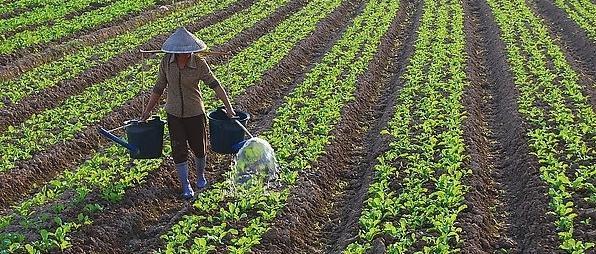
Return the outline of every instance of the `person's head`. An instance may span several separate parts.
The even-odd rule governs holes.
[[[184,59],[188,59],[191,55],[191,53],[176,53],[174,54],[176,58],[181,59],[179,58]]]

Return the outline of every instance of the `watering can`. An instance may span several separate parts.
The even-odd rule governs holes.
[[[165,121],[160,120],[159,116],[154,116],[146,122],[135,120],[126,121],[125,125],[112,130],[107,130],[101,127],[98,127],[98,132],[102,135],[128,149],[131,158],[136,159],[153,159],[161,157],[163,148],[163,138]],[[113,134],[111,132],[124,128],[125,129],[127,140],[125,140]]]

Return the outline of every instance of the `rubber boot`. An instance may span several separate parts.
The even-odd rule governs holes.
[[[204,174],[205,173],[206,163],[206,157],[197,158],[199,157],[195,158],[195,159],[197,171],[197,187],[200,189],[202,189],[206,187],[208,182],[207,181]]]
[[[189,173],[188,164],[188,162],[183,162],[175,165],[177,170],[182,190],[182,197],[185,199],[190,199],[194,196],[194,192],[191,187],[188,177]]]

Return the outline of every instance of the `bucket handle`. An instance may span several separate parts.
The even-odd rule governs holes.
[[[252,138],[254,138],[254,136],[250,133],[246,127],[237,120],[241,118],[238,116],[234,116],[230,118],[232,120],[247,134]],[[227,113],[225,108],[223,107],[221,107],[217,108],[225,113]]]
[[[255,138],[254,137],[248,130],[245,126],[240,123],[237,119],[239,119],[239,117],[235,116],[236,117],[232,117],[232,121],[233,119],[235,123],[241,127],[239,128],[242,128],[244,132],[248,134],[251,138]]]

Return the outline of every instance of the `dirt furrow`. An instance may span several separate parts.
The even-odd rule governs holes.
[[[399,79],[405,71],[413,52],[423,8],[423,1],[403,1],[397,21],[402,19],[399,34],[396,38],[394,28],[390,29],[394,42],[400,45],[393,45],[389,52],[389,62],[384,74],[391,77],[377,77],[377,84],[389,84],[382,92],[381,98],[369,114],[369,128],[362,142],[364,148],[362,161],[356,165],[352,165],[352,169],[342,176],[348,184],[332,201],[336,207],[329,217],[333,220],[328,221],[324,227],[326,232],[326,253],[340,253],[355,239],[359,231],[359,220],[369,186],[373,180],[374,176],[373,168],[376,163],[376,158],[388,149],[389,137],[385,135],[379,135],[382,129],[386,128],[389,121],[393,118],[396,100],[404,83]]]
[[[324,252],[337,253],[346,246],[350,238],[357,234],[359,216],[363,200],[366,195],[372,172],[369,166],[386,145],[386,140],[382,140],[378,133],[391,117],[393,112],[392,96],[396,96],[400,86],[393,82],[389,82],[390,77],[397,76],[402,72],[413,49],[413,43],[421,8],[421,2],[402,1],[400,9],[387,34],[383,38],[378,51],[365,74],[359,80],[355,95],[357,99],[344,107],[341,120],[331,135],[335,137],[326,149],[326,154],[312,167],[318,170],[301,175],[284,208],[262,240],[262,245],[258,246],[256,253],[320,253]],[[390,84],[385,86],[378,84]]]
[[[555,232],[553,217],[548,215],[548,188],[540,178],[538,160],[530,154],[526,132],[527,126],[522,119],[518,110],[517,101],[519,94],[507,63],[505,47],[500,39],[500,33],[490,9],[484,0],[465,0],[464,5],[466,16],[465,26],[467,45],[466,51],[469,57],[467,71],[470,83],[465,92],[463,102],[468,116],[463,126],[467,152],[470,156],[468,164],[473,173],[465,181],[466,186],[470,187],[464,201],[468,207],[458,218],[458,224],[463,230],[462,236],[463,240],[462,253],[492,253],[503,251],[514,253],[556,253],[558,242]]]
[[[71,253],[102,251],[146,253],[156,249],[163,244],[159,236],[167,230],[192,208],[188,203],[182,202],[178,196],[179,192],[177,177],[172,169],[172,163],[169,158],[159,169],[151,173],[144,184],[128,191],[123,202],[111,206],[109,210],[94,218],[95,223],[72,236],[74,247]],[[250,124],[251,130],[260,126],[269,125],[273,117],[259,117],[259,113],[250,111],[254,108],[267,111],[275,105],[271,102],[280,100],[289,90],[287,89],[318,61],[343,30],[342,26],[347,26],[347,19],[354,16],[353,12],[357,6],[353,1],[347,1],[319,24],[315,32],[295,46],[291,51],[278,65],[267,72],[262,81],[247,89],[246,93],[234,100],[237,107],[241,109],[248,109],[254,117]],[[210,180],[220,181],[230,162],[230,157],[209,153],[208,176]],[[270,26],[263,26],[264,31],[269,31]],[[252,100],[256,96],[261,99],[257,101]]]
[[[529,5],[544,22],[551,34],[551,38],[557,38],[555,41],[561,48],[565,54],[568,61],[580,76],[580,81],[584,88],[584,93],[590,97],[590,101],[594,109],[596,109],[596,86],[593,85],[596,80],[596,41],[592,40],[587,34],[577,23],[570,19],[568,15],[554,4],[552,0],[528,0]]]
[[[24,31],[33,30],[40,26],[52,26],[56,21],[52,19],[50,19],[40,23],[24,25],[8,32],[3,33],[4,38],[7,38]],[[65,20],[69,20],[84,13],[98,9],[106,6],[112,2],[94,3],[93,2],[81,9],[68,13],[60,18]]]
[[[249,87],[244,94],[240,95],[236,100],[240,108],[250,113],[253,121],[261,123],[252,126],[256,134],[271,128],[272,121],[262,121],[259,119],[273,119],[276,114],[276,109],[285,103],[285,95],[291,91],[302,82],[307,71],[316,63],[330,50],[334,43],[343,33],[352,19],[362,10],[364,0],[353,1],[352,5],[344,2],[342,7],[335,11],[325,20],[319,24],[320,28],[315,31],[313,35],[306,39],[287,56],[287,60],[282,61],[279,65],[265,73],[261,82],[267,85],[261,85]],[[294,77],[292,79],[286,78],[288,76]]]
[[[22,99],[17,103],[8,106],[4,109],[0,110],[0,132],[4,131],[10,125],[17,125],[25,121],[35,114],[59,105],[66,99],[83,91],[90,86],[104,81],[116,75],[130,66],[141,63],[143,59],[138,49],[158,49],[169,35],[164,33],[153,38],[148,42],[116,56],[108,61],[97,66],[89,69],[74,78],[62,81],[54,86],[37,92]],[[221,11],[214,13],[195,23],[186,27],[191,31],[196,31],[226,19],[235,13],[249,6],[255,0],[244,0]],[[235,46],[240,43],[236,42]]]
[[[0,80],[7,80],[12,79],[25,72],[33,68],[56,60],[67,54],[75,52],[82,47],[99,44],[111,38],[167,15],[173,11],[195,4],[195,1],[187,0],[173,5],[157,6],[153,8],[136,15],[131,15],[95,28],[79,32],[73,35],[54,42],[44,43],[43,45],[19,50],[14,53],[6,55],[0,55]]]
[[[584,94],[589,96],[589,100],[594,111],[596,108],[596,42],[588,36],[586,32],[561,9],[555,5],[552,1],[538,0],[529,1],[529,5],[536,13],[541,18],[545,21],[549,30],[551,37],[556,38],[555,42],[560,46],[564,53],[568,62],[580,76],[580,81]],[[589,192],[584,190],[580,190],[573,193],[574,212],[579,216],[575,219],[574,232],[574,239],[586,242],[592,241],[596,236],[596,232],[591,224],[583,222],[589,221],[593,221],[596,217],[595,211],[589,203],[583,198],[589,197]],[[575,170],[569,170],[566,175],[571,179],[576,179]],[[594,145],[594,142],[587,141],[588,146]],[[567,161],[564,157],[561,161]],[[574,165],[571,161],[569,165]]]
[[[34,185],[41,185],[53,178],[63,170],[75,167],[85,160],[97,149],[105,145],[106,141],[98,136],[94,126],[90,126],[81,133],[76,135],[74,140],[57,144],[36,155],[30,160],[19,162],[14,170],[7,172],[0,173],[0,207],[6,209],[6,207],[22,198],[35,189]],[[275,25],[287,16],[292,14],[292,10],[303,5],[306,0],[297,0],[277,11],[273,14],[228,42],[213,49],[218,50],[226,50],[237,53],[253,41],[268,32],[268,28]],[[97,124],[101,126],[119,126],[125,121],[139,116],[143,100],[146,100],[147,94],[142,97],[137,97],[113,112]],[[212,23],[224,18],[218,17],[213,20],[207,19],[188,27],[191,31],[203,27],[208,23]],[[222,64],[224,59],[211,59],[210,64]],[[154,41],[155,46],[157,42],[165,40],[166,35]],[[234,9],[226,11],[233,13]],[[132,53],[128,58],[133,59]]]
[[[7,19],[15,17],[32,10],[35,8],[40,7],[37,5],[32,5],[32,6],[17,8],[14,9],[10,11],[0,14],[0,18],[3,19]]]

